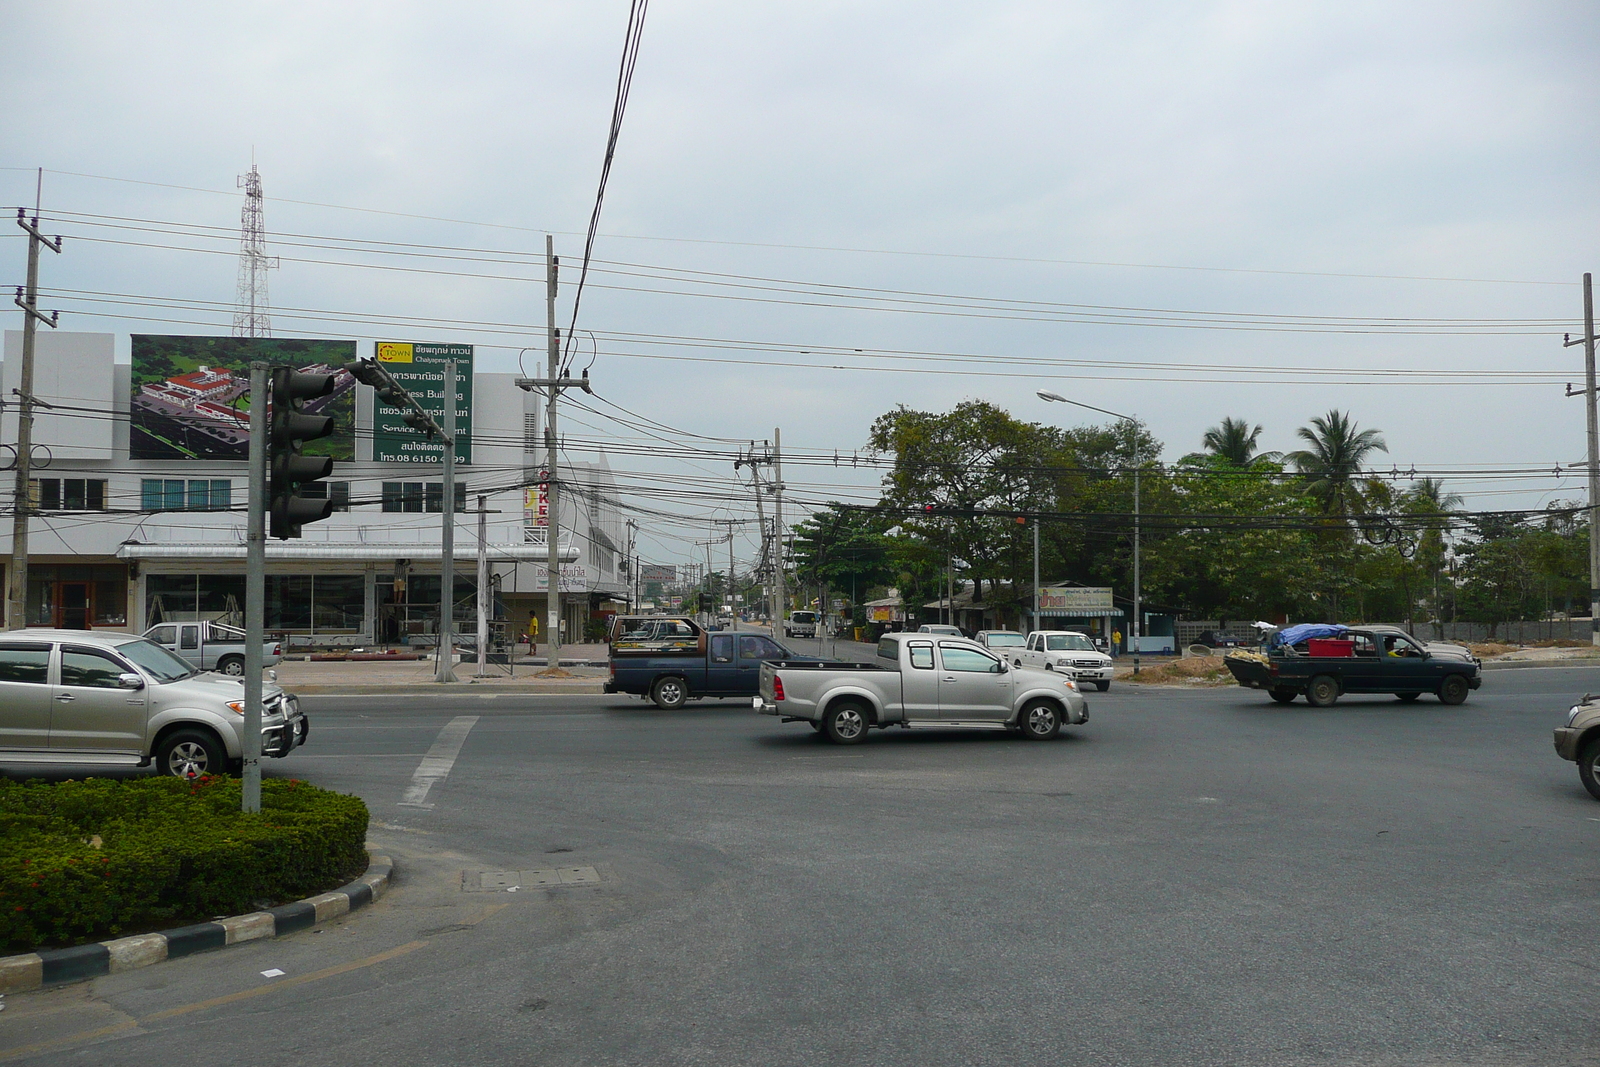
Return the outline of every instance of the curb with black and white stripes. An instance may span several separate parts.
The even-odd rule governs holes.
[[[371,903],[385,893],[394,868],[388,856],[371,854],[367,871],[357,880],[330,892],[271,909],[149,934],[139,935],[67,948],[0,957],[0,995],[99,977],[244,942],[281,936],[306,929]]]

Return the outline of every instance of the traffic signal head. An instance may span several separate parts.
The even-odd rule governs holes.
[[[296,490],[301,484],[327,477],[332,471],[332,457],[303,455],[300,450],[305,442],[328,436],[334,431],[334,420],[328,416],[309,414],[304,411],[305,401],[325,397],[334,391],[338,375],[305,373],[281,366],[271,369],[271,402],[268,459],[268,508],[271,536],[281,539],[300,538],[302,524],[326,519],[332,511],[332,501],[326,497],[312,498],[298,495]]]

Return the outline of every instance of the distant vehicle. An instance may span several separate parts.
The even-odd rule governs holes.
[[[976,633],[974,640],[985,647],[992,649],[1014,648],[1024,646],[1027,640],[1021,633],[1007,630],[985,630]]]
[[[1556,753],[1562,758],[1576,763],[1582,784],[1595,799],[1600,800],[1600,698],[1587,695],[1569,710],[1566,725],[1553,731]]]
[[[787,722],[804,721],[838,745],[861,743],[870,728],[1015,729],[1031,741],[1054,738],[1063,724],[1080,724],[1088,720],[1087,705],[1071,676],[1012,667],[1000,657],[972,641],[939,635],[896,633],[883,636],[873,663],[767,661],[760,669],[760,690],[753,703],[756,710]]]
[[[809,610],[792,611],[790,615],[784,622],[784,635],[788,637],[816,637],[818,612]]]
[[[621,618],[613,623],[609,663],[611,674],[603,689],[605,693],[626,693],[645,697],[664,710],[677,710],[689,700],[710,697],[752,697],[757,691],[760,664],[767,660],[810,661],[812,657],[800,657],[763,634],[707,632],[688,618]]]
[[[226,773],[238,768],[243,757],[244,681],[197,670],[186,660],[145,638],[123,633],[30,629],[0,634],[0,763],[147,766],[153,762],[159,774],[181,777]],[[281,758],[305,742],[310,727],[295,698],[274,684],[262,685],[261,754]]]
[[[921,624],[918,629],[917,633],[966,638],[965,634],[957,626],[942,624]]]
[[[194,622],[162,623],[147,629],[143,637],[184,658],[197,670],[218,672],[236,677],[243,676],[245,668],[246,636],[243,630],[208,621]],[[276,666],[282,659],[281,642],[267,641],[263,645],[263,666]]]
[[[1314,707],[1329,707],[1345,693],[1391,693],[1408,703],[1425,693],[1435,694],[1443,704],[1459,705],[1482,683],[1479,661],[1457,646],[1422,644],[1399,627],[1373,626],[1354,628],[1329,624],[1300,624],[1272,634],[1267,641],[1265,654],[1241,651],[1232,652],[1224,662],[1241,686],[1266,690],[1274,702],[1288,704],[1301,694]]]
[[[1073,631],[1034,631],[1029,634],[1023,650],[1010,652],[1014,664],[1048,670],[1069,671],[1080,681],[1093,683],[1100,692],[1109,691],[1114,671],[1111,657],[1097,649],[1087,635]]]

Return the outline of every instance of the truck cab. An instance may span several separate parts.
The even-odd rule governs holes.
[[[237,677],[244,675],[245,666],[246,636],[243,630],[210,621],[199,620],[161,623],[148,629],[142,636],[188,661],[196,670],[217,672]],[[263,666],[274,666],[282,660],[282,648],[279,642],[268,640],[263,647]]]
[[[1114,668],[1112,658],[1096,649],[1089,637],[1081,632],[1051,630],[1030,632],[1025,645],[1019,650],[1008,650],[1014,665],[1032,667],[1045,670],[1070,672],[1079,682],[1093,683],[1100,692],[1108,691],[1112,681]]]

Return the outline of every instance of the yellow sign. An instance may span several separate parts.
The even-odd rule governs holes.
[[[379,342],[376,346],[377,361],[384,363],[412,363],[414,348],[412,343],[405,343]]]

